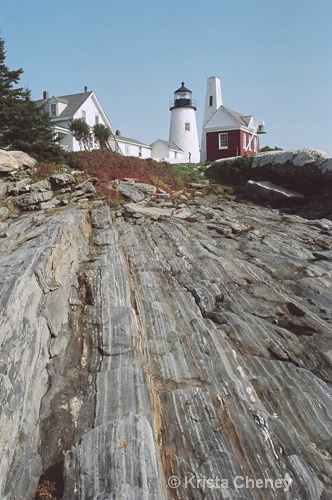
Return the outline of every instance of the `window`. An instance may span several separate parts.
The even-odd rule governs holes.
[[[244,132],[242,137],[243,145],[243,149],[246,150],[246,145],[247,147],[246,140],[246,135]]]
[[[95,124],[98,125],[99,123],[99,115],[96,114],[95,117]]]
[[[228,147],[228,133],[220,133],[219,136],[219,149],[227,149]]]
[[[209,96],[209,105],[210,107],[213,106],[213,96]]]
[[[50,116],[52,117],[56,117],[57,115],[57,107],[56,103],[50,105]]]
[[[127,143],[125,146],[125,154],[128,155],[129,155],[129,146]]]
[[[186,122],[185,125],[185,129],[186,131],[190,131],[190,122]]]
[[[142,147],[139,147],[139,157],[142,157]]]
[[[94,141],[92,136],[90,136],[89,139],[89,148],[90,150],[94,149]]]
[[[175,150],[174,155],[175,160],[177,157],[177,152]]]
[[[83,111],[82,109],[82,120],[85,121],[86,121],[86,111]]]

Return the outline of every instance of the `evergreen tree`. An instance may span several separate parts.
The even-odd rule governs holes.
[[[50,118],[31,98],[31,94],[29,90],[14,86],[18,83],[23,70],[22,69],[14,70],[9,70],[5,63],[5,45],[4,40],[0,38],[0,148],[24,151],[39,160],[60,161],[64,158],[63,151],[56,141],[53,135]]]

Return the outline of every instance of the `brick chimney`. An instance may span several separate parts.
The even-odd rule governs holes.
[[[48,91],[44,91],[43,94],[43,100],[45,100],[49,98],[49,94]]]
[[[121,134],[120,130],[116,130],[116,136],[121,136]]]
[[[86,86],[84,86],[84,92],[86,93],[88,91],[88,87]]]

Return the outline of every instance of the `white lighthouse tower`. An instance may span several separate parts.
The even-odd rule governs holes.
[[[207,157],[206,146],[206,133],[204,128],[206,124],[222,104],[221,83],[219,77],[212,76],[207,79],[206,95],[204,112],[203,125],[201,145],[201,154],[200,161],[205,162]]]
[[[181,87],[174,92],[174,100],[170,102],[171,120],[170,124],[169,141],[174,143],[184,151],[184,156],[183,161],[197,163],[200,161],[200,156],[198,136],[196,120],[196,102],[192,100],[192,92],[184,86],[184,82],[182,82]]]

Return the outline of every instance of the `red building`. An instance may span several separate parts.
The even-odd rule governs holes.
[[[220,80],[216,77],[210,77],[208,80],[206,98],[204,120],[205,124],[203,128],[201,151],[201,161],[214,161],[218,159],[255,154],[259,152],[259,135],[264,133],[264,122],[256,123],[251,115],[245,116],[222,105]]]

